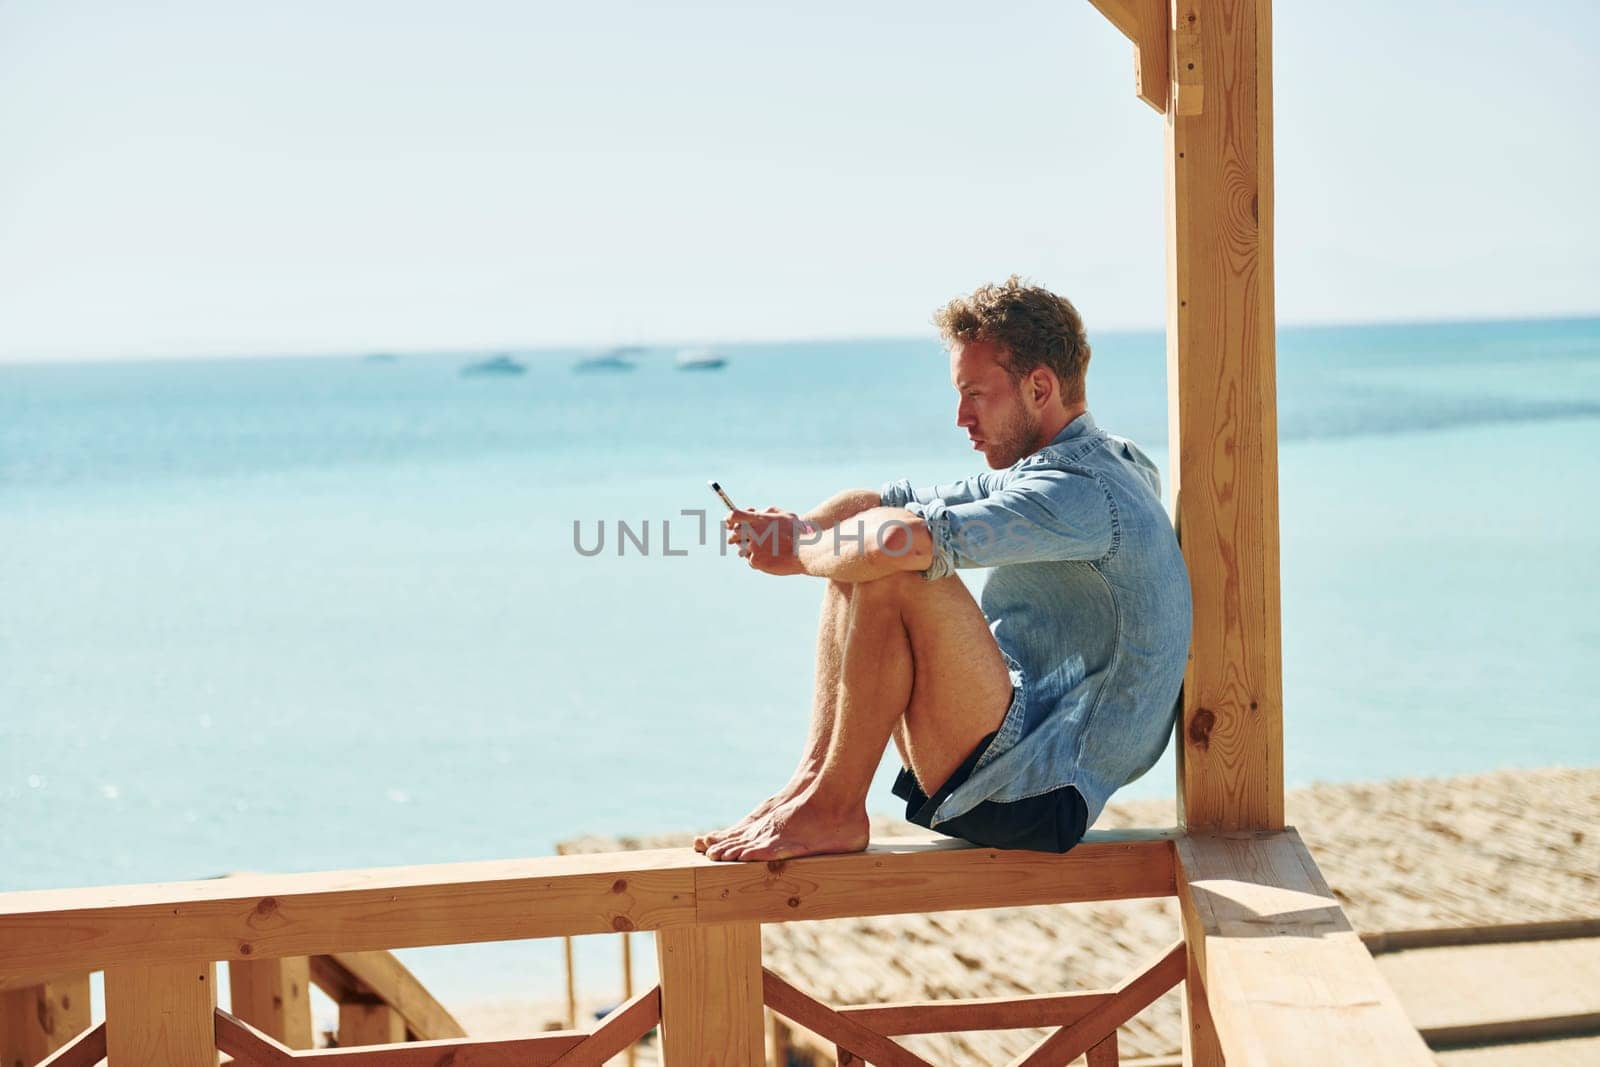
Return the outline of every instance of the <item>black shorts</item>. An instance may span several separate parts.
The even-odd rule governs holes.
[[[1065,853],[1078,843],[1086,832],[1087,807],[1077,788],[1068,785],[1048,793],[1009,802],[983,801],[966,813],[934,827],[930,824],[935,810],[954,790],[966,782],[996,735],[992,732],[978,743],[974,750],[931,797],[924,792],[911,770],[902,768],[892,788],[893,794],[907,801],[906,817],[909,822],[986,847]]]

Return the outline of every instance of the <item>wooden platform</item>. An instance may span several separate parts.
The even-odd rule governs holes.
[[[1591,1036],[1575,1040],[1581,1045],[1591,1042],[1587,1063],[1600,1063],[1600,941],[1600,939],[1590,938],[1419,948],[1378,955],[1379,970],[1398,996],[1409,1018],[1434,1048],[1445,1050],[1478,1042],[1501,1041],[1533,1042],[1528,1051],[1530,1055],[1555,1037],[1569,1038],[1586,1030]],[[1502,1062],[1483,1058],[1490,1049],[1460,1060],[1465,1063]],[[1539,1063],[1557,1063],[1558,1059],[1539,1059]]]

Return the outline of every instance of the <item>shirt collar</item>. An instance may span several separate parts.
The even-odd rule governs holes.
[[[1049,444],[1057,445],[1092,433],[1098,428],[1091,414],[1086,410],[1066,425]]]

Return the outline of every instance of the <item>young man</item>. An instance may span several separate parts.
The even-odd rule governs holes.
[[[949,348],[958,424],[992,470],[954,483],[917,489],[905,481],[837,494],[804,517],[774,509],[732,512],[726,522],[750,567],[774,575],[810,574],[826,580],[817,650],[813,715],[805,752],[790,782],[734,826],[697,838],[696,847],[717,860],[764,860],[861,850],[869,843],[866,791],[891,737],[905,767],[894,786],[914,823],[986,846],[1065,852],[1078,842],[1114,790],[1150,769],[1169,740],[1190,637],[1191,607],[1188,578],[1170,520],[1160,502],[1158,472],[1138,447],[1097,427],[1087,410],[1084,377],[1090,354],[1081,319],[1069,301],[1014,277],[948,303],[934,318]],[[979,604],[953,571],[959,567],[991,567]]]

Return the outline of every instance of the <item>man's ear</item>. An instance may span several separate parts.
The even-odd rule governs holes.
[[[1043,367],[1037,367],[1029,376],[1030,394],[1036,406],[1043,407],[1058,391],[1058,384],[1048,370]]]

